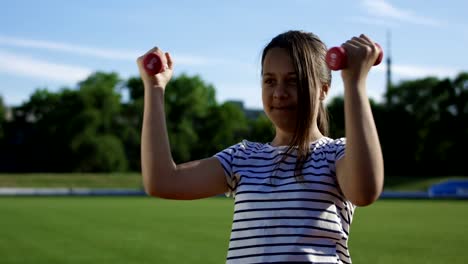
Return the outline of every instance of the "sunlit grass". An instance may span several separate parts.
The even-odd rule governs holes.
[[[182,263],[191,264],[224,263],[228,244],[233,208],[233,200],[225,198],[214,198],[195,201],[172,201],[142,197],[1,197],[0,202],[0,249],[1,263],[8,264],[31,263],[81,263],[97,264],[108,263]],[[357,208],[351,229],[350,248],[353,263],[386,264],[395,263],[404,264],[466,263],[468,252],[465,248],[468,241],[468,201],[381,200],[368,207]]]

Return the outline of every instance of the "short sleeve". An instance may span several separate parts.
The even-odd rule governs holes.
[[[237,144],[229,147],[219,152],[214,155],[220,162],[224,170],[226,178],[226,182],[229,190],[226,194],[227,197],[234,197],[237,187],[238,182],[238,178],[234,175],[233,170],[236,158],[236,155],[239,149],[242,145],[242,142]]]
[[[346,139],[343,137],[344,138],[339,138],[334,140],[329,143],[329,149],[328,156],[330,169],[335,175],[336,171],[336,162],[344,156],[345,154]]]
[[[336,140],[335,141],[335,145],[336,147],[335,152],[335,162],[342,158],[345,154],[346,140],[345,138],[340,138]]]

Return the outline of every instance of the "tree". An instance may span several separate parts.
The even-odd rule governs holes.
[[[122,103],[119,122],[117,122],[117,130],[122,132],[120,138],[124,147],[128,163],[129,169],[133,171],[141,171],[140,152],[140,141],[143,115],[144,97],[144,88],[143,83],[140,77],[130,77],[121,88],[128,91],[129,98],[128,102]]]
[[[29,101],[13,109],[14,117],[14,129],[22,136],[19,140],[20,156],[18,158],[23,165],[22,168],[26,171],[66,171],[70,169],[71,153],[67,146],[70,139],[69,121],[71,116],[76,116],[77,100],[78,96],[76,92],[65,89],[60,93],[52,93],[44,89],[37,89],[30,97]]]
[[[248,136],[249,126],[245,115],[242,109],[234,103],[225,103],[218,105],[215,99],[215,91],[213,86],[206,83],[198,76],[188,76],[183,74],[179,76],[174,77],[168,85],[165,92],[165,111],[170,143],[173,157],[176,162],[181,162],[196,159],[204,158],[210,156],[224,148],[241,140]],[[126,85],[130,95],[130,100],[127,111],[143,110],[143,103],[144,89],[140,78],[130,78]]]
[[[193,158],[197,159],[206,158],[246,138],[248,134],[248,121],[242,109],[237,104],[230,102],[226,102],[218,106],[211,106],[207,116],[197,121],[197,125],[195,131],[199,139],[194,148]]]
[[[12,108],[12,120],[5,121],[5,107],[0,96],[0,170],[57,172],[62,171],[90,171],[101,172],[131,170],[140,171],[140,138],[144,99],[144,88],[140,78],[133,77],[124,82],[114,73],[96,72],[78,84],[75,89],[63,88],[57,92],[51,92],[46,89],[37,89],[24,104]],[[438,79],[433,77],[404,81],[392,87],[386,94],[387,102],[380,104],[370,100],[384,155],[386,175],[414,174],[425,175],[457,174],[466,175],[464,164],[464,152],[468,147],[468,73],[461,73],[453,79]],[[205,82],[198,76],[188,76],[183,74],[172,79],[165,92],[165,110],[170,143],[174,160],[178,163],[210,156],[223,149],[244,139],[268,143],[274,136],[274,127],[264,113],[254,120],[248,120],[242,108],[234,103],[218,104],[215,99],[215,91],[213,86]],[[344,97],[334,97],[327,106],[329,112],[331,137],[345,137],[344,106]],[[122,102],[120,93],[121,89],[127,89],[130,97],[128,102]]]
[[[118,117],[120,112],[121,103],[121,97],[117,90],[121,81],[116,73],[106,73],[98,72],[88,77],[86,80],[79,83],[79,92],[83,99],[85,109],[93,109],[99,112],[99,124],[96,132],[103,133],[115,133],[112,126]]]
[[[344,104],[344,100],[343,96],[337,96],[333,98],[332,97],[329,103],[327,105],[327,109],[329,118],[330,136],[330,137],[334,138],[343,137],[345,136],[345,127]]]
[[[116,73],[105,74],[97,72],[78,84],[78,89],[73,89],[64,88],[55,93],[50,92],[45,89],[39,89],[35,91],[27,102],[14,109],[15,123],[17,130],[24,135],[20,140],[20,158],[24,171],[47,171],[51,172],[62,171],[120,171],[125,169],[127,165],[123,147],[118,138],[118,130],[115,129],[120,116],[120,96],[116,90],[120,81]]]
[[[253,120],[249,120],[249,128],[250,126],[249,135],[249,140],[257,142],[268,143],[266,142],[271,142],[273,139],[275,134],[275,130],[273,125],[266,115],[266,114],[262,113],[262,114],[258,116],[258,118]]]
[[[83,107],[79,113],[72,119],[73,124],[81,125],[78,133],[71,139],[71,143],[73,154],[78,162],[74,166],[74,170],[79,171],[96,171],[101,172],[118,171],[122,171],[126,170],[128,165],[125,154],[124,146],[119,138],[121,130],[118,123],[120,119],[121,109],[121,97],[117,90],[121,80],[116,73],[107,73],[97,72],[80,83],[78,92],[83,102]]]
[[[466,139],[468,134],[466,121],[467,82],[467,73],[461,73],[454,80],[446,79],[440,80],[434,77],[430,77],[402,82],[391,89],[387,94],[387,117],[386,130],[393,134],[385,137],[384,151],[391,154],[389,159],[394,166],[402,165],[401,161],[410,162],[416,173],[423,175],[457,174],[464,172],[461,159],[467,146]]]
[[[140,77],[130,77],[127,81],[125,85],[125,87],[128,91],[130,101],[132,102],[136,101],[141,100],[144,98],[144,87],[142,81]]]
[[[143,100],[142,98],[135,101],[131,101],[127,103],[123,103],[121,109],[119,121],[116,124],[116,131],[119,131],[119,138],[123,145],[128,162],[128,169],[132,171],[141,171],[140,152],[141,135],[141,131],[143,115]]]
[[[200,135],[196,132],[201,130],[205,124],[204,122],[209,115],[211,110],[216,106],[215,91],[213,86],[204,82],[199,76],[190,77],[184,74],[182,74],[168,83],[165,93],[165,107],[168,133],[173,157],[177,163],[194,159],[192,150],[200,139]],[[209,137],[213,134],[203,135],[203,137]]]
[[[86,172],[106,172],[125,171],[127,168],[127,161],[122,143],[118,137],[110,134],[102,134],[98,135],[94,134],[86,135],[86,133],[82,133],[79,137],[74,139],[72,147],[74,154],[75,159],[76,157],[75,171]]]
[[[4,124],[6,116],[6,109],[3,100],[3,99],[0,95],[0,145],[3,138],[4,132]]]

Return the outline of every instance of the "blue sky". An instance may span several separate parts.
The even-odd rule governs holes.
[[[155,45],[170,52],[175,59],[175,74],[199,75],[215,87],[218,101],[233,100],[242,100],[247,107],[261,108],[261,97],[259,71],[261,50],[271,38],[284,31],[294,29],[314,32],[330,47],[339,45],[351,37],[364,33],[380,44],[388,56],[387,32],[391,32],[391,51],[393,63],[393,82],[429,76],[452,77],[463,71],[468,71],[468,15],[468,2],[460,0],[447,1],[431,0],[290,0],[286,1],[262,0],[240,0],[236,1],[210,0],[187,1],[125,0],[106,1],[84,0],[17,0],[2,2],[0,6],[0,94],[8,106],[18,105],[27,100],[33,91],[41,87],[56,91],[63,87],[73,88],[94,71],[117,72],[124,79],[138,74],[135,59]],[[385,89],[385,63],[371,70],[368,81],[368,95],[379,101]],[[342,93],[343,87],[339,73],[335,71],[329,98]]]

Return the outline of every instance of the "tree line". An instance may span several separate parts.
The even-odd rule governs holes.
[[[38,89],[21,105],[12,107],[7,115],[5,106],[0,96],[0,172],[95,172],[140,171],[140,137],[142,121],[144,88],[140,78],[135,76],[123,81],[116,73],[96,72],[72,88],[66,87],[53,93],[44,88]],[[468,73],[461,73],[453,79],[440,79],[433,77],[403,81],[386,91],[384,102],[379,103],[370,100],[383,150],[386,175],[410,176],[417,175],[468,175],[468,171],[463,163],[464,152],[468,147]],[[244,109],[234,102],[216,102],[215,88],[200,77],[182,74],[173,78],[168,85],[165,96],[166,118],[173,158],[177,163],[207,157],[245,138],[252,141],[269,142],[273,139],[274,129],[262,111],[254,118],[246,116]],[[344,136],[344,97],[334,97],[327,104],[333,138]],[[121,94],[128,94],[128,98],[124,101]]]

